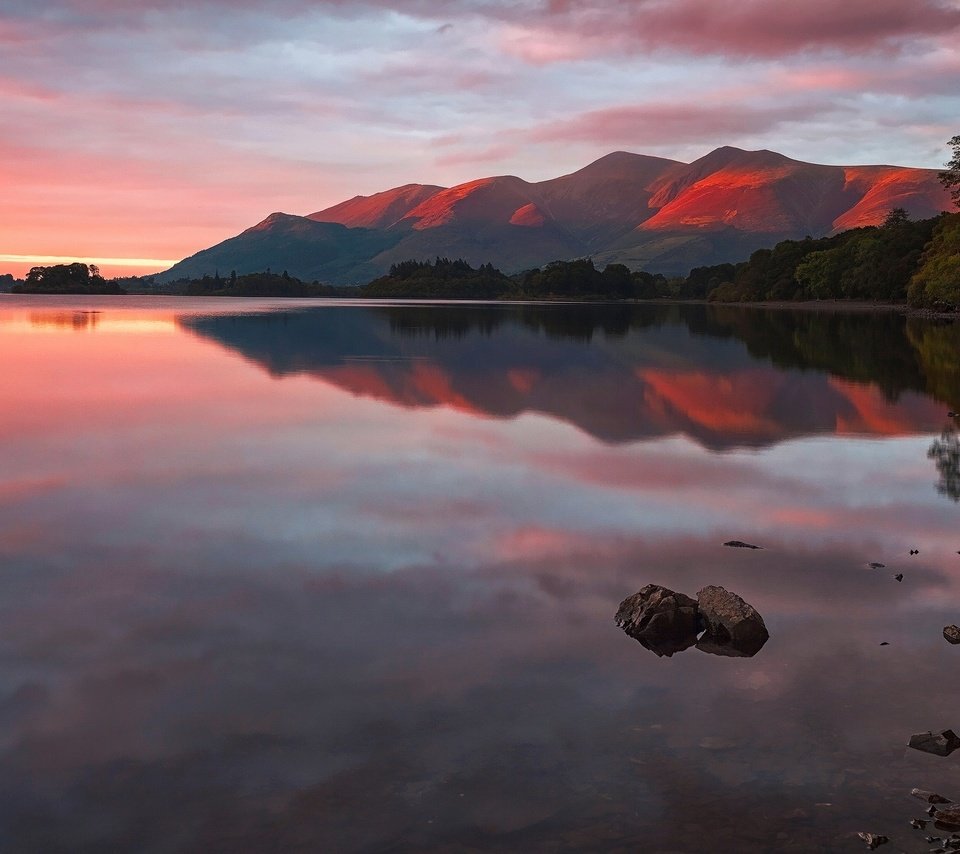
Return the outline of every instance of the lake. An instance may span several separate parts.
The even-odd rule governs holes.
[[[943,640],[943,626],[960,622],[960,476],[953,456],[960,399],[960,329],[895,314],[762,310],[716,306],[407,305],[145,298],[0,297],[0,301],[0,788],[0,850],[50,852],[859,851],[858,831],[887,834],[893,851],[931,849],[909,820],[928,817],[912,786],[960,799],[960,752],[944,758],[906,748],[911,733],[960,727],[960,648]],[[708,655],[694,649],[659,658],[613,624],[619,602],[651,582],[694,596],[705,585],[723,585],[758,609],[771,637],[754,658]],[[759,551],[722,546],[731,538],[759,544]]]

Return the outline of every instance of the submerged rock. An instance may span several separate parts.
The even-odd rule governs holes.
[[[707,586],[696,594],[700,617],[705,630],[697,645],[698,650],[717,655],[751,657],[761,649],[770,637],[760,614],[739,596],[719,586]]]
[[[926,732],[915,734],[909,739],[908,747],[940,756],[947,756],[960,747],[960,738],[950,729],[937,732]]]
[[[897,582],[902,582],[903,578],[904,577],[902,573],[899,573],[894,576]]]
[[[722,544],[728,547],[743,548],[755,550],[759,550],[763,547],[737,540],[730,540]]]
[[[952,802],[949,799],[945,798],[937,793],[919,789],[920,788],[913,788],[910,794],[914,797],[924,801],[930,804],[948,804]]]
[[[884,844],[889,843],[889,838],[884,835],[864,832],[860,832],[858,836],[865,841],[869,849],[873,850]]]
[[[885,568],[885,564],[877,562],[871,562],[870,564],[869,562],[869,567],[875,569]]]
[[[951,625],[943,628],[943,636],[950,644],[960,644],[960,628],[956,625]]]
[[[645,647],[660,656],[671,656],[692,646],[697,643],[698,621],[697,601],[683,594],[677,593],[659,585],[651,584],[622,601],[615,616],[616,624]]]
[[[942,825],[951,828],[955,828],[960,827],[960,805],[955,805],[951,806],[938,808],[935,812],[933,816],[938,825]]]

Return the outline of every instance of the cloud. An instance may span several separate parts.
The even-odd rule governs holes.
[[[841,109],[828,101],[760,106],[733,103],[721,104],[712,103],[664,102],[618,106],[588,111],[575,116],[546,123],[527,132],[527,137],[533,142],[592,142],[607,145],[625,145],[638,147],[671,143],[677,144],[709,138],[730,141],[771,131],[783,125],[824,117]]]
[[[632,4],[602,1],[585,4],[552,4],[552,12],[545,21],[534,19],[521,24],[510,37],[519,44],[527,40],[533,61],[542,61],[552,53],[558,59],[568,59],[570,53],[598,55],[603,49],[625,52],[638,49],[675,51],[699,55],[710,54],[746,58],[786,56],[802,52],[837,51],[890,51],[914,40],[940,36],[960,30],[960,10],[956,3],[933,0],[905,3],[900,0],[852,0],[840,4],[832,0],[815,0],[803,3],[784,3],[779,0],[740,0],[722,5],[711,0],[649,0]],[[550,37],[556,31],[570,39],[569,45]],[[575,35],[581,35],[580,47],[572,47]],[[539,56],[535,46],[542,46],[547,52]]]

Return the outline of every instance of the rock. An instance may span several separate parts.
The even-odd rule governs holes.
[[[940,756],[948,756],[960,746],[960,738],[950,729],[937,732],[926,732],[915,734],[910,738],[908,746],[912,748]]]
[[[951,625],[943,628],[943,636],[950,644],[960,644],[960,628],[956,625]]]
[[[920,554],[919,553],[919,549],[911,549],[909,553],[911,556]]]
[[[950,411],[947,413],[948,417],[955,418],[960,416],[957,412]]]
[[[889,841],[888,837],[878,834],[864,832],[860,832],[858,836],[865,841],[869,849],[873,850],[884,844],[888,843]]]
[[[937,793],[919,789],[917,788],[912,788],[910,795],[931,804],[948,804],[952,802],[949,799],[945,798]]]
[[[705,630],[697,646],[699,650],[719,655],[749,657],[758,653],[770,637],[760,614],[739,596],[719,586],[708,586],[698,592],[697,599],[701,621]]]
[[[910,822],[912,828],[921,830],[926,828],[928,821],[924,820],[914,819]]]
[[[960,805],[953,805],[939,808],[935,811],[933,816],[938,826],[943,825],[944,827],[955,828],[960,827]]]
[[[889,642],[882,642],[881,641],[880,646],[885,646],[889,645]]]
[[[696,644],[698,628],[698,603],[684,594],[677,593],[659,585],[651,584],[621,602],[615,617],[616,624],[645,647],[660,656],[671,656]]]
[[[903,578],[904,577],[902,573],[899,573],[894,576],[895,578],[898,582],[902,582]]]
[[[708,750],[721,751],[733,749],[739,746],[739,742],[733,740],[720,737],[708,737],[701,738],[699,745],[700,747]]]
[[[722,544],[728,547],[743,548],[755,550],[760,550],[762,547],[737,540],[731,540]]]
[[[872,562],[868,564],[870,568],[876,569],[885,568],[885,565],[881,563],[877,562]]]

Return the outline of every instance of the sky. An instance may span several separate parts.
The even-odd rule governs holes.
[[[539,181],[570,172],[615,149],[690,161],[722,145],[772,149],[800,160],[847,165],[877,163],[940,168],[948,158],[947,140],[960,131],[960,0],[728,0],[368,0],[196,0],[190,4],[148,0],[0,0],[0,188],[0,271],[21,275],[32,265],[80,259],[99,264],[107,275],[153,272],[247,228],[275,211],[306,215],[346,199],[412,182],[451,185],[498,173]]]

